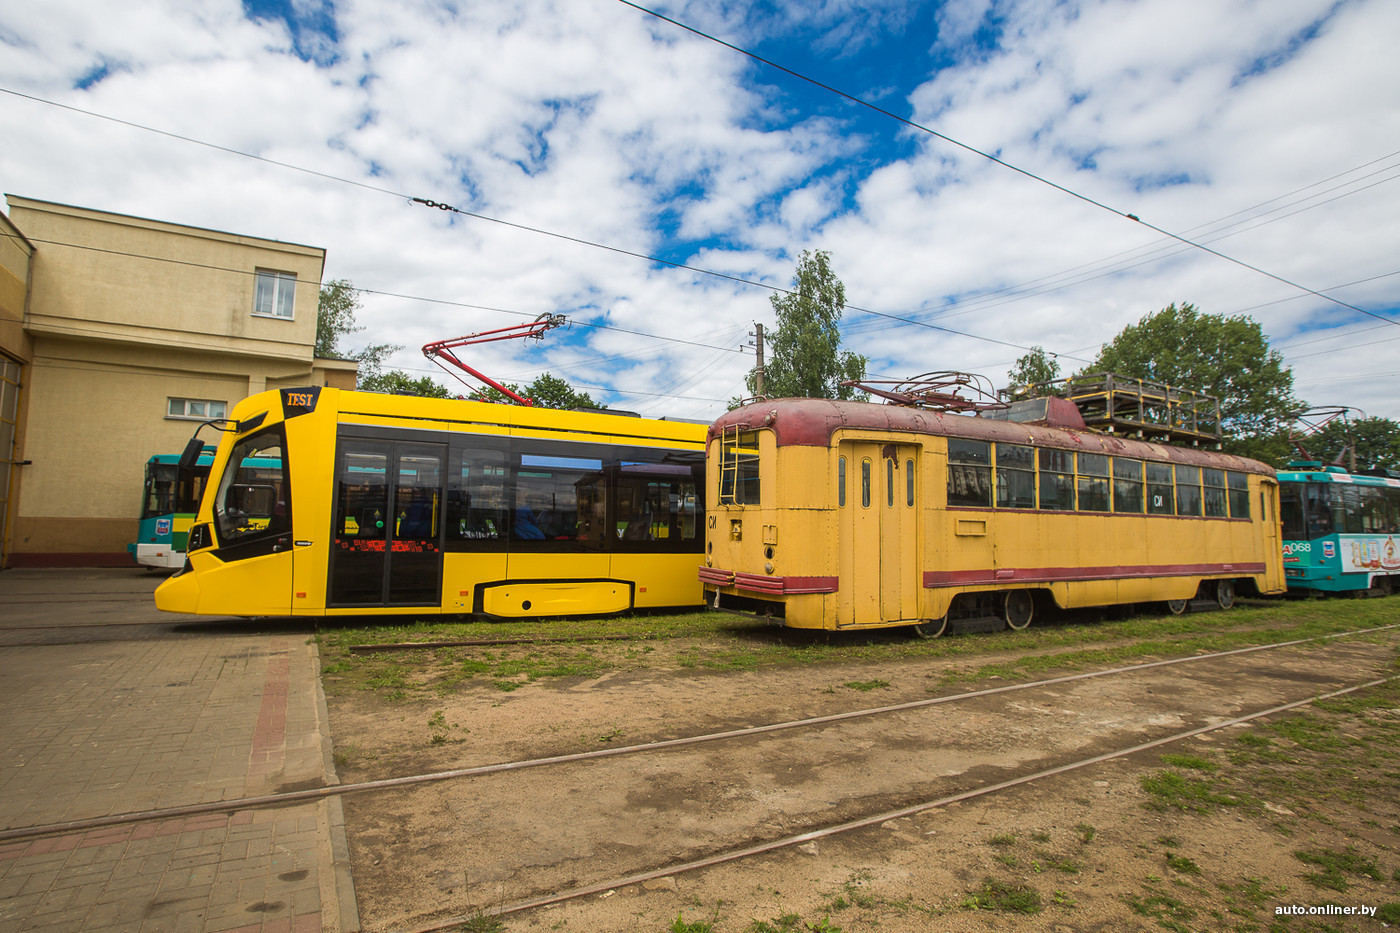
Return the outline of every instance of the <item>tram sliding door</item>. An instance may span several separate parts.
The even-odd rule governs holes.
[[[918,620],[921,588],[918,530],[920,505],[919,448],[911,445],[846,442],[839,446],[838,456],[844,458],[850,487],[841,510],[840,577],[839,625],[861,625]]]
[[[441,603],[443,486],[446,446],[341,437],[337,460],[334,547],[330,558],[328,607],[402,606],[436,606]]]

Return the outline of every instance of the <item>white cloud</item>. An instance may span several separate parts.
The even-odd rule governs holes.
[[[518,315],[367,294],[359,341],[404,344],[389,365],[432,373],[419,345],[564,309],[580,320],[702,345],[579,326],[533,347],[489,344],[473,364],[517,382],[552,368],[611,404],[685,416],[713,417],[741,387],[752,356],[731,352],[769,311],[769,292],[561,239],[412,204],[405,196],[427,197],[496,219],[782,286],[802,248],[830,249],[851,304],[998,340],[1086,357],[1123,326],[1175,300],[1215,313],[1252,312],[1292,355],[1302,396],[1400,418],[1394,377],[1353,374],[1400,372],[1400,343],[1375,337],[1345,352],[1306,356],[1347,342],[1304,342],[1358,316],[1197,250],[1181,250],[1148,229],[944,142],[837,106],[727,50],[616,3],[349,4],[334,9],[337,42],[272,20],[249,21],[235,0],[94,5],[58,0],[0,15],[0,86],[327,174],[322,178],[0,94],[0,178],[12,193],[327,247],[327,274],[378,292],[517,311]],[[814,0],[757,12],[731,4],[692,2],[673,14],[738,44],[758,45],[869,84],[850,88],[959,140],[1166,230],[1187,231],[1399,150],[1400,93],[1389,45],[1400,29],[1396,4],[1318,0],[1104,0],[1074,4],[964,0],[935,5]],[[1213,242],[1216,249],[1320,290],[1394,271],[1400,219],[1400,158],[1370,168],[1384,173],[1318,198],[1316,207]],[[1000,381],[1018,349],[851,312],[849,342],[889,375],[965,367]],[[1400,275],[1342,290],[1340,298],[1391,314],[1400,309]],[[329,8],[304,0],[297,7],[314,19]],[[1166,242],[1165,259],[1132,266]]]

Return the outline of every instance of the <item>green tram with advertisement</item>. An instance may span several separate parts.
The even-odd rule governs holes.
[[[1400,587],[1400,471],[1376,470],[1352,473],[1341,467],[1299,460],[1278,473],[1285,574],[1288,590],[1357,595],[1389,595]]]

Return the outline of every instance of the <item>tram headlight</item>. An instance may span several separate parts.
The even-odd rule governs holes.
[[[765,564],[765,572],[770,575],[774,573],[774,564],[770,561]]]

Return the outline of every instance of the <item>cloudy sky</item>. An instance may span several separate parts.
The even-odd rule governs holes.
[[[367,290],[350,351],[372,342],[404,345],[389,365],[457,386],[420,354],[423,343],[563,312],[573,324],[535,344],[497,343],[467,351],[475,368],[522,384],[548,370],[610,405],[649,414],[712,419],[742,390],[753,323],[774,324],[769,298],[789,282],[802,249],[829,250],[850,304],[842,323],[847,347],[870,357],[872,375],[895,379],[935,370],[969,370],[1001,386],[1013,361],[1035,345],[1057,354],[1066,373],[1082,368],[1121,328],[1172,302],[1192,302],[1205,313],[1252,315],[1292,367],[1299,397],[1400,419],[1400,4],[1389,0],[1033,0],[680,2],[648,7],[712,39],[615,0],[246,0],[48,0],[0,12],[0,189],[8,193],[326,248],[326,274]],[[712,40],[739,47],[908,121],[904,124]],[[461,208],[459,215],[413,203],[415,196]],[[1207,246],[1227,259],[1161,235],[1159,229]]]

